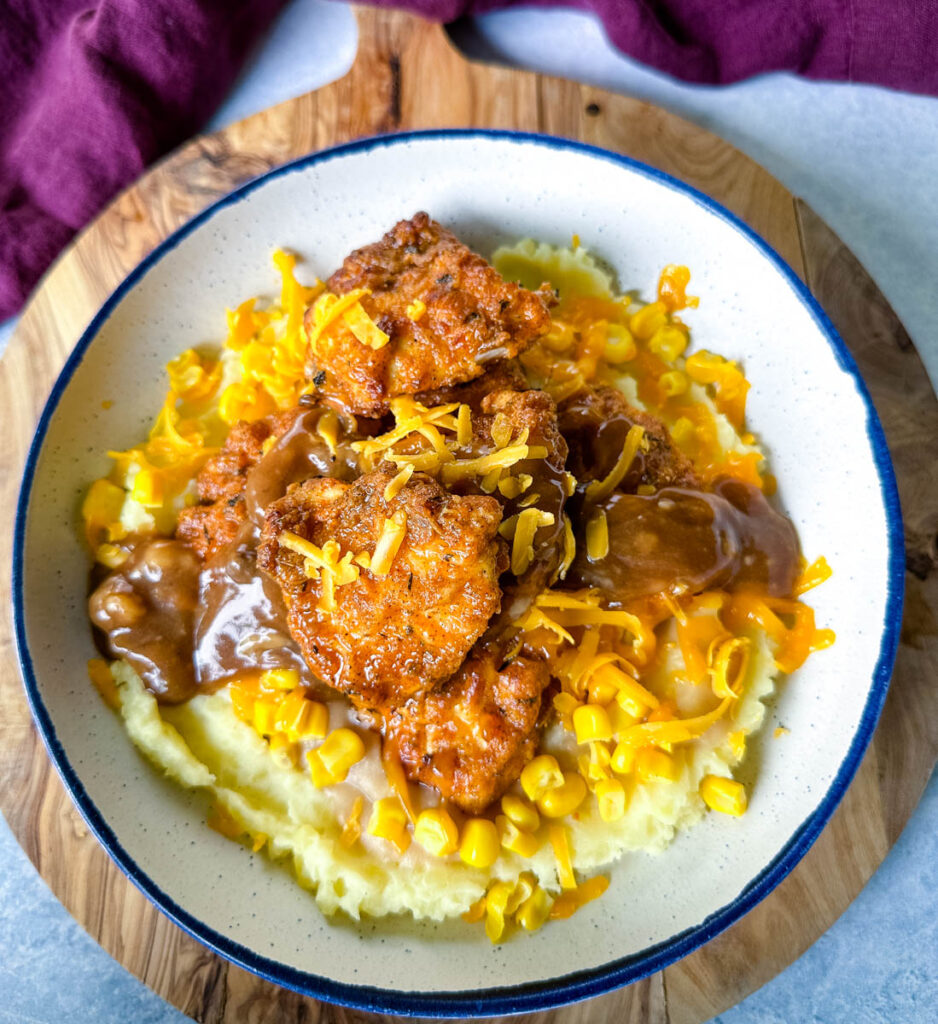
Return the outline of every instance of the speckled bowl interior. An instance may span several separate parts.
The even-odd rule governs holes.
[[[27,691],[50,752],[85,817],[114,858],[162,909],[207,944],[258,973],[324,998],[375,1009],[426,1015],[494,1014],[555,1004],[601,992],[664,966],[742,915],[794,866],[828,819],[858,765],[885,696],[901,610],[901,528],[892,474],[879,425],[853,363],[820,310],[777,256],[720,207],[667,177],[611,154],[542,137],[462,131],[393,137],[359,143],[302,160],[247,187],[201,216],[162,246],[115,294],[85,334],[49,400],[27,468],[18,522],[14,588],[18,635]],[[690,265],[700,308],[686,313],[696,343],[742,361],[750,381],[749,422],[770,453],[782,507],[795,522],[807,557],[826,555],[834,577],[810,597],[821,624],[835,629],[839,641],[782,684],[754,753],[750,811],[738,821],[714,814],[659,856],[629,855],[613,866],[610,892],[568,921],[492,948],[478,929],[379,922],[326,921],[287,870],[205,828],[203,802],[162,779],[144,762],[88,682],[83,665],[95,654],[85,613],[88,560],[75,524],[86,483],[108,470],[104,450],[129,446],[141,437],[164,396],[163,364],[182,349],[222,338],[224,309],[247,296],[276,290],[269,254],[280,245],[306,255],[308,274],[328,275],[346,253],[423,208],[484,254],[523,235],[565,245],[573,234],[617,271],[620,284],[652,296],[660,267],[673,261]],[[791,730],[782,740],[771,739],[777,723]]]

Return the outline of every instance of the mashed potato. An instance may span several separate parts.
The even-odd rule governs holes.
[[[748,645],[748,659],[735,675],[732,706],[698,737],[661,745],[670,773],[630,772],[613,776],[600,744],[578,745],[562,706],[541,740],[539,752],[553,755],[565,771],[584,773],[592,790],[573,815],[542,820],[534,833],[538,848],[527,858],[504,848],[486,871],[469,866],[455,853],[437,858],[412,841],[402,854],[391,842],[369,834],[366,823],[375,801],[395,794],[382,767],[377,736],[365,732],[366,753],[342,783],[317,789],[301,755],[317,744],[309,741],[291,752],[276,749],[236,713],[228,687],[175,706],[160,706],[126,662],[114,662],[111,667],[127,732],[140,751],[177,784],[209,793],[213,806],[211,824],[233,838],[245,840],[289,865],[326,915],[340,911],[352,917],[401,914],[437,920],[462,914],[475,921],[488,914],[490,938],[501,937],[501,918],[538,888],[550,901],[570,885],[569,867],[583,876],[629,853],[660,854],[679,830],[692,826],[708,809],[700,788],[706,778],[728,778],[745,753],[746,737],[759,729],[779,671],[779,632],[770,637],[755,616],[739,631]],[[667,362],[681,397],[680,409],[669,415],[652,406],[697,467],[709,460],[767,488],[762,452],[743,426],[738,393],[745,381],[735,366],[711,356],[695,365],[684,356],[687,332],[674,317],[679,327],[675,349],[654,354]],[[615,298],[612,279],[583,248],[557,249],[528,240],[496,252],[492,262],[505,277],[534,288],[546,279],[560,292],[560,318],[576,299],[580,325],[590,309],[619,302],[639,337],[642,319],[654,306],[629,305]],[[690,683],[677,621],[673,618],[657,627],[657,655],[640,684],[686,718],[713,710],[716,690],[707,683]],[[126,468],[121,498],[109,497],[126,529],[159,526],[161,513],[141,503],[134,482],[139,466]],[[620,350],[609,377],[635,407],[648,408],[641,376]],[[624,797],[624,813],[604,821],[595,783],[614,778]],[[566,385],[551,378],[547,351],[522,362],[541,387],[546,378],[561,390]],[[204,386],[210,372],[197,361],[177,368],[192,388]],[[223,388],[239,386],[231,350],[217,365]],[[504,895],[495,925],[483,899],[501,884]],[[182,481],[162,514],[169,519],[184,500],[188,483]],[[333,728],[350,722],[338,700],[330,708]],[[567,325],[557,319],[553,350],[562,352]],[[219,428],[214,411],[203,413],[200,422],[217,437]],[[693,609],[698,617],[718,614],[704,599]],[[436,798],[421,791],[417,807],[433,806]],[[807,650],[830,640],[812,632]],[[627,329],[614,336],[623,344],[633,343]],[[580,903],[600,893],[582,888]],[[282,308],[297,300],[296,284]]]

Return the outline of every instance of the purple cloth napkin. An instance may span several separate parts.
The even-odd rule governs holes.
[[[140,175],[147,165],[203,126],[230,87],[248,51],[282,5],[283,0],[0,0],[0,207],[0,321],[17,311],[36,281],[66,243],[117,192]]]
[[[118,191],[139,176],[147,165],[199,129],[225,95],[249,49],[286,0],[0,0],[0,244],[0,321],[17,311],[35,282],[65,244]],[[814,78],[870,82],[911,91],[938,94],[938,0],[539,0],[539,6],[574,6],[600,16],[610,38],[625,54],[687,81],[714,84],[732,82],[764,71],[787,70]],[[402,6],[441,22],[512,5],[513,0],[375,0],[378,4]]]

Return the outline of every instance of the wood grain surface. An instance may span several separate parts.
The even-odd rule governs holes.
[[[0,408],[4,408],[5,442],[0,460],[0,503],[11,523],[23,461],[39,412],[64,359],[101,303],[130,270],[167,234],[231,188],[287,160],[350,138],[415,127],[474,126],[526,129],[577,138],[641,159],[697,187],[729,207],[769,241],[808,283],[857,359],[886,430],[897,474],[907,529],[907,605],[896,671],[880,726],[856,778],[830,824],[797,869],[751,913],[703,948],[660,973],[594,1001],[517,1019],[555,1024],[605,1021],[698,1024],[734,1004],[789,965],[838,918],[882,861],[915,807],[938,756],[938,473],[938,403],[914,347],[898,320],[860,264],[817,216],[757,165],[720,139],[654,106],[567,81],[469,63],[452,48],[442,29],[403,14],[357,9],[360,39],[357,61],[344,79],[181,147],[113,202],[56,263],[33,296],[0,367]],[[25,851],[61,902],[101,945],[148,986],[200,1022],[375,1021],[379,1018],[322,1004],[269,984],[209,953],[165,918],[127,881],[85,827],[48,761],[29,715],[18,672],[7,609],[0,631],[0,806]],[[0,536],[0,559],[9,566],[11,533]]]

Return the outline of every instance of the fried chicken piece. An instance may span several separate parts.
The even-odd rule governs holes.
[[[244,491],[247,472],[261,459],[264,443],[278,426],[285,427],[272,416],[252,422],[238,422],[231,429],[221,450],[206,462],[197,479],[198,494],[203,504],[183,509],[178,516],[176,537],[189,545],[203,562],[232,542],[237,536],[246,517]]]
[[[260,509],[284,494],[291,483],[313,476],[327,475],[347,479],[359,474],[358,458],[348,443],[360,434],[347,432],[354,428],[375,429],[376,425],[369,422],[353,423],[352,418],[339,419],[335,437],[335,452],[317,430],[321,417],[335,414],[324,406],[302,405],[251,423],[239,422],[233,426],[221,451],[207,461],[197,479],[197,487],[203,504],[185,509],[179,514],[176,537],[192,547],[203,561],[208,561],[238,538],[248,517],[260,520]]]
[[[505,792],[534,754],[543,693],[550,679],[546,665],[519,656],[499,671],[494,654],[479,648],[470,655],[457,673],[439,689],[409,702],[392,714],[386,723],[386,736],[399,755],[408,778],[432,786],[468,813],[478,813]]]
[[[650,485],[658,489],[665,487],[699,487],[700,481],[689,460],[676,448],[665,425],[651,414],[635,409],[617,389],[603,385],[585,387],[559,404],[558,411],[559,427],[570,448],[568,467],[583,488],[592,479],[601,479],[609,473],[621,454],[629,428],[636,424],[644,428],[644,438],[647,443],[636,456],[628,473],[619,488],[633,493],[640,485]]]
[[[243,526],[246,516],[243,494],[236,494],[229,498],[222,498],[210,504],[198,505],[183,509],[179,514],[175,537],[190,547],[202,562],[208,561],[235,541]]]
[[[452,675],[502,603],[498,578],[506,565],[505,544],[497,535],[502,509],[491,496],[453,496],[427,475],[417,474],[389,502],[383,495],[395,472],[377,469],[348,484],[327,478],[312,479],[295,487],[268,508],[257,564],[279,582],[287,605],[289,629],[314,674],[348,696],[363,711],[385,713]],[[388,519],[398,513],[406,516],[406,533],[385,577],[363,568],[357,580],[336,588],[334,609],[322,608],[323,583],[306,577],[302,557],[279,542],[286,530],[320,547],[330,540],[337,541],[342,552],[374,554]]]
[[[490,393],[497,390],[520,391],[528,390],[529,386],[519,364],[514,360],[501,360],[489,367],[484,374],[468,382],[424,392],[415,396],[416,400],[429,408],[440,405],[456,402],[469,405],[472,412],[480,412],[482,400]]]
[[[398,395],[414,394],[470,380],[482,374],[488,361],[513,357],[550,328],[546,298],[505,281],[483,258],[473,253],[454,236],[422,212],[411,220],[400,222],[378,242],[353,252],[328,282],[329,291],[342,295],[359,288],[371,289],[360,301],[368,315],[390,337],[388,343],[376,350],[361,342],[347,328],[326,333],[310,350],[306,375],[320,387],[320,393],[338,398],[353,414],[375,416],[387,411],[390,399]],[[415,320],[409,316],[407,310],[418,299],[426,308]],[[309,313],[306,328],[312,329]]]

